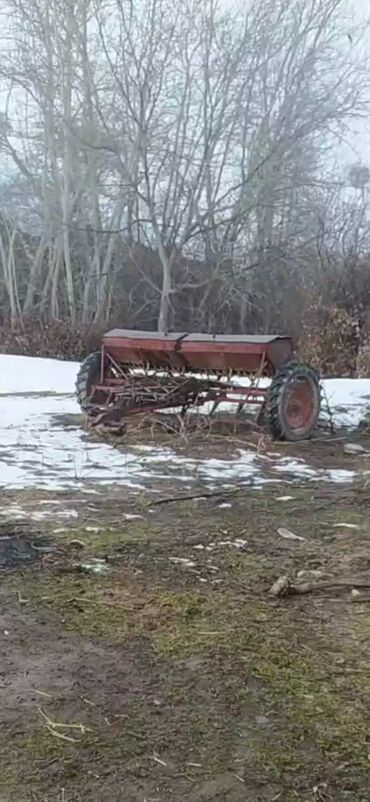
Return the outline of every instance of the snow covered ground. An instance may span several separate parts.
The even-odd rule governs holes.
[[[79,367],[79,363],[51,359],[32,357],[5,355],[0,354],[0,394],[18,394],[37,393],[66,394],[73,395],[76,376]]]
[[[366,412],[370,410],[370,379],[345,379],[328,379],[323,381],[324,399],[324,407],[325,405],[325,397],[333,414],[333,419],[335,426],[343,426],[352,429],[357,427],[364,418]]]
[[[286,478],[322,479],[328,481],[347,481],[353,479],[354,471],[314,468],[304,460],[278,454],[268,457],[256,454],[255,450],[239,449],[233,459],[218,459],[214,458],[194,459],[182,456],[171,449],[140,446],[119,450],[105,443],[96,443],[78,426],[65,424],[61,417],[79,412],[74,396],[74,385],[78,364],[47,359],[0,355],[0,486],[10,488],[40,487],[50,489],[85,487],[87,483],[121,483],[133,487],[143,487],[149,480],[172,479],[189,485],[197,479],[215,484],[219,482],[246,481],[257,485]],[[370,380],[333,379],[324,381],[324,390],[337,425],[356,427],[370,404]],[[268,459],[269,476],[263,474]]]

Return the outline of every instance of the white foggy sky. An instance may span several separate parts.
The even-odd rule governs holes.
[[[340,155],[345,163],[358,160],[365,161],[370,167],[370,113],[368,118],[361,120],[354,121],[351,131],[348,136],[348,142],[347,146],[343,145],[343,151]],[[352,8],[354,16],[353,21],[365,22],[370,21],[370,0],[348,0],[349,7]],[[366,36],[369,44],[369,53],[370,51],[370,27]]]
[[[370,167],[370,110],[369,115],[360,120],[354,120],[345,133],[341,142],[333,146],[332,161],[340,170],[345,170],[348,165],[356,161],[362,161]],[[370,0],[342,0],[344,10],[348,9],[348,17],[349,29],[357,23],[369,23],[369,27],[366,36],[366,40],[368,44],[369,62],[370,63]],[[15,168],[12,161],[0,154],[0,168],[3,173],[12,174]],[[3,97],[0,91],[0,109],[5,105],[7,94]],[[235,0],[220,0],[227,6],[233,5]],[[6,47],[6,43],[0,37],[1,45]],[[237,5],[241,4],[240,0],[236,0]]]

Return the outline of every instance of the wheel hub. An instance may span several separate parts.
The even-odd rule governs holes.
[[[297,378],[288,384],[287,388],[285,408],[285,415],[287,423],[292,430],[298,433],[302,430],[304,432],[311,428],[315,417],[315,402],[310,382],[304,378]]]

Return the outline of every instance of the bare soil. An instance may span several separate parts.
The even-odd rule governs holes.
[[[111,487],[97,494],[28,492],[2,493],[0,505],[0,610],[1,802],[278,802],[368,802],[370,775],[370,603],[351,596],[351,580],[370,581],[369,513],[370,489],[365,478],[351,487],[312,484],[276,485],[260,490],[244,489],[203,499],[157,504],[159,494],[130,494],[123,488]],[[314,592],[303,596],[273,599],[268,592],[274,580],[285,574],[296,581],[347,580],[350,587]],[[287,540],[277,533],[283,526],[304,540]],[[163,495],[170,498],[182,491],[168,484]]]

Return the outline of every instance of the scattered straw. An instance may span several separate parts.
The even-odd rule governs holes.
[[[153,752],[152,759],[154,761],[160,765],[164,766],[165,768],[167,765],[167,764],[157,756],[155,752]]]
[[[68,724],[59,722],[55,722],[50,719],[40,707],[37,708],[40,714],[46,722],[48,729],[56,730],[59,729],[69,729],[78,730],[83,736],[88,732],[92,732],[91,728],[87,727],[81,723],[75,724]]]
[[[58,732],[48,725],[47,726],[47,730],[55,737],[64,741],[66,741],[72,743],[80,743],[81,741],[71,737],[67,736],[62,733]]]

